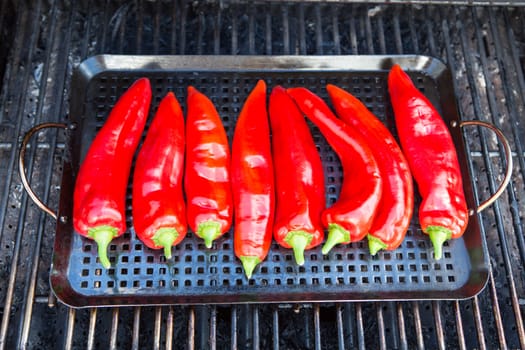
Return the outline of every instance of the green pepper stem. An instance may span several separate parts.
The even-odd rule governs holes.
[[[88,237],[94,240],[97,244],[97,248],[100,261],[103,267],[107,269],[111,267],[111,264],[107,255],[107,249],[112,239],[118,235],[118,230],[114,227],[105,225],[92,228],[88,232]]]
[[[294,253],[294,257],[297,264],[301,266],[304,265],[305,260],[304,257],[304,252],[307,246],[309,245],[313,238],[313,235],[304,231],[298,230],[300,231],[290,231],[283,240],[288,243],[292,248]]]
[[[442,247],[445,241],[449,240],[451,238],[452,234],[450,230],[446,228],[439,226],[428,226],[425,232],[428,234],[434,248],[434,256],[436,260],[441,259],[442,255]]]
[[[250,279],[255,268],[261,261],[260,257],[254,256],[241,256],[240,259],[242,263],[245,273],[248,279]]]
[[[350,233],[341,226],[334,223],[328,224],[328,236],[326,241],[322,249],[322,254],[326,254],[336,245],[342,243],[349,243],[351,239]]]
[[[199,224],[197,230],[197,235],[203,239],[207,248],[211,248],[214,240],[221,235],[220,223],[215,221],[206,221]]]
[[[387,244],[386,244],[380,239],[369,234],[367,236],[368,240],[369,250],[371,255],[375,255],[379,250],[385,249],[387,248]]]
[[[164,254],[167,259],[171,259],[171,248],[174,242],[179,235],[175,228],[168,227],[164,227],[159,229],[158,229],[152,239],[155,245],[164,247]]]

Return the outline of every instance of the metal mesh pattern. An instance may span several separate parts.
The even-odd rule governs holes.
[[[83,1],[73,2],[45,1],[17,2],[6,0],[0,2],[0,27],[9,26],[10,41],[0,41],[0,55],[5,55],[0,101],[0,275],[4,282],[0,288],[1,311],[0,348],[162,348],[201,348],[366,349],[525,348],[523,317],[525,245],[523,231],[525,161],[523,120],[525,101],[525,33],[523,25],[524,11],[521,7],[494,7],[371,5],[336,3],[244,3],[222,2]],[[220,306],[137,307],[73,310],[49,298],[49,270],[56,223],[31,204],[21,187],[16,160],[21,134],[39,122],[67,120],[71,70],[87,57],[101,53],[126,54],[265,54],[423,54],[440,58],[451,67],[462,119],[481,119],[497,124],[509,138],[516,166],[511,184],[499,200],[479,216],[490,254],[491,268],[487,288],[475,298],[462,301],[381,302]],[[47,131],[38,135],[28,150],[26,161],[32,184],[38,194],[55,209],[58,202],[64,145],[63,132]],[[505,168],[505,162],[495,137],[472,126],[464,132],[476,199],[486,198],[495,188]]]
[[[419,228],[416,209],[412,224],[401,247],[393,252],[381,252],[374,257],[370,256],[366,242],[355,242],[348,246],[341,245],[333,249],[329,255],[321,254],[320,247],[305,252],[306,262],[304,266],[295,265],[291,249],[282,249],[274,242],[267,258],[259,266],[251,280],[245,278],[241,264],[233,253],[233,231],[216,241],[211,249],[206,249],[203,242],[191,233],[174,250],[173,260],[166,260],[162,251],[149,249],[140,242],[132,229],[110,244],[108,253],[112,266],[108,271],[101,267],[94,242],[74,234],[71,228],[57,232],[58,255],[65,254],[70,263],[54,267],[53,275],[68,277],[53,280],[55,293],[67,304],[77,306],[115,304],[220,303],[234,302],[379,299],[452,298],[470,297],[480,290],[486,281],[486,274],[473,270],[472,264],[484,264],[480,256],[470,256],[471,252],[483,251],[475,219],[465,236],[479,245],[467,247],[463,238],[446,243],[442,260],[433,259],[432,246],[428,238]],[[167,68],[160,71],[144,71],[141,66],[156,66],[154,57],[150,62],[137,62],[138,68],[125,68],[123,73],[115,74],[108,66],[107,71],[83,73],[96,77],[75,89],[88,93],[72,96],[72,110],[84,112],[82,116],[73,116],[73,123],[80,125],[70,137],[84,140],[81,153],[86,154],[90,140],[100,128],[116,100],[133,81],[143,76],[149,76],[153,86],[152,115],[166,92],[174,89],[184,109],[186,89],[190,84],[209,96],[219,111],[229,138],[232,139],[236,121],[243,103],[259,79],[264,79],[269,86],[306,86],[328,101],[325,86],[329,82],[350,90],[364,101],[372,111],[388,125],[393,126],[394,122],[388,98],[386,79],[387,71],[373,69],[355,72],[305,71],[301,69],[286,71],[272,72],[273,66],[259,72],[226,71],[211,60],[210,65],[218,70],[204,71],[189,68],[183,71]],[[327,186],[327,201],[330,205],[336,201],[343,181],[341,163],[319,131],[309,123],[324,166]],[[452,82],[432,72],[413,70],[412,77],[439,109],[445,104],[454,105],[454,101],[445,101],[441,94]],[[128,227],[132,227],[131,212],[131,197],[128,201]],[[63,187],[66,208],[72,199],[66,196],[69,188]],[[423,65],[433,66],[429,58]]]

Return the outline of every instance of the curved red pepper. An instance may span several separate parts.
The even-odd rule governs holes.
[[[171,247],[177,244],[186,236],[187,228],[182,179],[184,166],[184,120],[181,108],[174,94],[170,91],[163,99],[160,104],[136,159],[133,181],[132,210],[134,227],[138,238],[147,246],[153,249],[164,249],[165,258],[171,258]]]
[[[339,157],[343,168],[343,180],[338,201],[329,208],[324,211],[322,215],[323,225],[328,228],[328,237],[322,251],[325,255],[336,244],[361,240],[369,231],[377,211],[382,192],[383,183],[378,164],[372,152],[365,139],[348,125],[336,117],[321,98],[305,88],[293,88],[287,90],[302,111],[320,130]]]
[[[416,88],[408,75],[403,71],[399,65],[395,65],[391,70],[388,77],[388,86],[401,145],[407,159],[423,200],[419,209],[419,218],[422,229],[430,238],[433,244],[435,258],[439,259],[442,254],[442,245],[448,239],[460,237],[464,232],[468,223],[468,211],[463,189],[461,173],[455,148],[449,130],[438,112],[428,99]]]
[[[304,265],[304,250],[312,248],[322,243],[324,236],[321,220],[321,214],[325,207],[325,196],[324,175],[322,163],[308,126],[303,116],[292,99],[281,86],[277,86],[271,92],[269,106],[269,111],[272,134],[272,150],[275,173],[276,197],[276,209],[274,227],[274,236],[278,244],[284,247],[293,249],[296,263],[300,265]]]
[[[210,248],[213,241],[228,231],[232,223],[233,202],[231,190],[230,169],[230,150],[226,133],[221,120],[214,105],[206,96],[190,86],[188,86],[186,132],[186,146],[185,189],[187,201],[187,218],[190,228],[200,237],[204,239],[206,247]]]
[[[344,90],[329,84],[327,90],[337,114],[344,122],[352,126],[367,140],[372,152],[378,163],[383,179],[382,198],[380,202],[378,212],[372,224],[368,238],[369,248],[372,255],[381,249],[394,250],[401,244],[406,234],[413,212],[413,205],[414,199],[412,177],[407,161],[394,137],[381,121],[358,99]]]
[[[95,137],[80,167],[75,186],[73,204],[73,224],[76,231],[80,234],[96,241],[101,264],[106,268],[110,268],[110,262],[107,256],[107,247],[112,239],[123,234],[126,229],[125,204],[127,186],[134,153],[139,142],[147,119],[151,96],[151,87],[148,79],[143,78],[138,80],[121,96],[110,113],[106,121]]]
[[[246,274],[249,279],[255,267],[266,258],[271,245],[275,203],[274,171],[271,153],[271,143],[266,101],[266,84],[260,80],[247,99],[237,121],[233,138],[232,149],[231,175],[234,204],[234,250],[236,255],[242,262]]]

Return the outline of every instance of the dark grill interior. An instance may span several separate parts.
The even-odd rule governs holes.
[[[1,313],[0,348],[182,348],[325,349],[368,348],[372,349],[455,348],[466,349],[525,348],[525,332],[522,317],[525,301],[525,246],[523,228],[525,160],[524,146],[525,66],[525,10],[520,2],[497,6],[498,2],[456,2],[438,5],[420,4],[364,4],[336,2],[311,2],[159,1],[44,1],[22,2],[3,0],[0,4],[0,187],[0,276],[5,282],[0,286]],[[45,121],[68,121],[71,76],[74,68],[85,59],[96,54],[263,55],[421,54],[439,58],[451,68],[461,120],[478,119],[488,121],[502,129],[511,144],[515,166],[511,183],[497,202],[479,215],[482,233],[486,238],[491,266],[487,287],[476,297],[459,301],[419,301],[262,304],[219,306],[205,305],[71,309],[56,301],[50,293],[49,276],[56,222],[33,204],[24,191],[18,173],[17,157],[22,136],[32,126]],[[58,207],[65,140],[63,131],[50,130],[38,134],[28,148],[25,160],[33,188],[53,209]],[[489,197],[503,177],[506,164],[503,151],[494,135],[469,126],[464,132],[475,197],[479,202]]]

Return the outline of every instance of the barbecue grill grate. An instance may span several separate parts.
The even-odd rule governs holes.
[[[525,87],[523,60],[525,56],[524,2],[512,2],[512,6],[462,6],[475,3],[454,1],[441,6],[415,5],[324,3],[234,2],[88,1],[68,2],[36,0],[31,2],[3,0],[0,4],[0,27],[8,26],[13,38],[8,52],[4,49],[5,41],[0,41],[0,55],[6,58],[0,98],[0,276],[5,282],[0,288],[2,319],[0,330],[0,348],[142,348],[179,347],[183,343],[188,348],[342,348],[433,348],[488,349],[525,348],[525,335],[522,317],[524,311],[525,285],[523,266],[525,261],[523,206],[525,166],[523,117],[524,113]],[[60,304],[48,308],[49,269],[56,224],[29,202],[22,189],[15,165],[21,134],[42,121],[65,121],[69,110],[68,99],[72,69],[86,58],[100,53],[125,54],[391,54],[421,54],[441,58],[452,68],[462,120],[477,118],[494,123],[503,130],[511,142],[516,166],[513,179],[503,197],[480,216],[482,232],[486,237],[492,266],[487,287],[478,297],[463,301],[441,301],[364,303],[149,307],[72,310]],[[62,132],[47,132],[39,135],[29,148],[26,160],[33,187],[53,208],[57,207],[64,140]],[[505,166],[502,152],[490,134],[470,128],[464,132],[477,200],[485,198],[496,186]],[[482,2],[491,5],[500,2]]]

